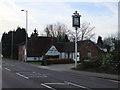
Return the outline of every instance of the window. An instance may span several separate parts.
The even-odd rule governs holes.
[[[68,58],[68,53],[65,53],[65,58]]]
[[[34,61],[35,60],[38,58],[34,57]]]
[[[92,53],[90,52],[88,52],[87,55],[88,58],[92,57]]]

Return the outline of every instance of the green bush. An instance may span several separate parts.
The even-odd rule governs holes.
[[[102,66],[101,64],[100,69],[108,72],[109,73],[116,73],[117,75],[118,71],[118,68],[120,64],[120,62],[118,58],[119,55],[116,53],[109,53],[105,55],[102,59]]]
[[[84,70],[88,67],[85,66],[87,65],[83,63],[79,63],[77,66],[77,69]]]
[[[84,60],[82,63],[83,64],[78,65],[77,68],[78,69],[83,69],[95,71],[100,72],[105,72],[115,74],[120,74],[119,69],[120,64],[120,60],[119,56],[120,58],[120,53],[116,52],[111,52],[113,53],[108,53],[103,56],[97,57],[92,58]]]
[[[84,60],[83,64],[84,63],[87,67],[95,68],[97,68],[101,65],[102,61],[101,63],[101,57],[96,57],[92,58]]]

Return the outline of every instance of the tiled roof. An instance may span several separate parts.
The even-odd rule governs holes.
[[[42,56],[43,55],[48,51],[52,44],[52,38],[50,37],[38,37],[34,38],[31,38],[28,42],[28,56]]]
[[[75,42],[57,42],[55,43],[56,40],[51,37],[33,37],[29,39],[28,42],[27,51],[28,49],[27,54],[28,56],[33,57],[41,56],[45,55],[52,45],[54,45],[57,49],[59,52],[74,52],[75,50]],[[98,46],[93,42],[89,40],[85,40],[83,41],[79,41],[77,42],[78,50],[79,52],[86,47],[87,47],[88,43],[92,43],[93,44],[100,50]],[[20,45],[24,44],[26,43],[23,43]]]
[[[59,52],[71,52],[75,51],[75,42],[59,42],[54,44],[56,48],[57,48]],[[79,51],[87,45],[87,43],[92,42],[89,40],[83,40],[85,41],[80,41],[76,42],[79,44],[77,44],[78,50]]]

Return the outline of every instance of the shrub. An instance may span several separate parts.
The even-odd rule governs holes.
[[[86,60],[85,59],[83,63],[88,67],[92,68],[96,68],[100,66],[101,64],[101,57],[93,57],[95,58],[91,58]]]
[[[117,59],[118,55],[116,55],[117,53],[112,54],[114,53],[109,53],[105,55],[102,59],[102,63],[100,67],[101,70],[106,71],[109,73],[116,73],[117,75],[118,71],[118,67],[120,64],[120,62],[118,58]]]
[[[119,70],[120,62],[120,58],[119,60],[120,53],[114,52],[113,53],[109,53],[105,55],[100,57],[96,57],[84,60],[82,63],[83,64],[78,65],[77,68],[78,69],[83,69],[95,71],[100,72],[105,72],[109,73],[120,74]]]
[[[73,60],[68,58],[69,59],[63,59],[55,58],[53,59],[48,59],[47,62],[49,64],[62,64],[71,63],[75,62]]]
[[[87,68],[86,67],[85,65],[87,64],[80,63],[77,65],[77,69],[83,70]]]

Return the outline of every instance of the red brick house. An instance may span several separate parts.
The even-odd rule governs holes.
[[[89,40],[86,40],[81,42],[84,44],[80,44],[83,46],[79,47],[78,48],[79,52],[80,50],[80,59],[83,60],[87,58],[100,56],[101,55],[105,54],[105,52],[99,48],[100,47],[93,42]],[[79,43],[78,44],[79,46]]]
[[[89,40],[83,40],[85,41],[80,41],[76,42],[78,43],[77,47],[78,45],[78,54],[77,52],[78,57],[78,61],[86,59],[92,57],[99,56],[105,53],[104,51],[100,49],[98,45],[93,42]],[[67,42],[65,43],[54,43],[54,45],[60,53],[59,56],[59,58],[72,58],[74,61],[75,57],[75,48],[74,50],[75,45],[74,47],[75,43],[73,42]]]
[[[55,42],[55,39],[54,39],[50,37],[41,37],[34,35],[33,34],[29,40],[28,39],[27,48],[27,61],[42,61],[45,57],[49,57],[64,58],[70,58],[74,60],[75,60],[75,54],[74,47],[75,43],[73,42]],[[104,54],[104,51],[100,49],[98,45],[93,42],[89,40],[85,40],[83,41],[79,41],[78,44],[78,51],[77,56],[78,54],[78,61],[80,61],[90,57],[100,56],[100,55]],[[25,50],[26,49],[25,47],[25,43],[21,43],[20,45],[19,43],[19,60],[25,60],[25,52],[26,54]]]

